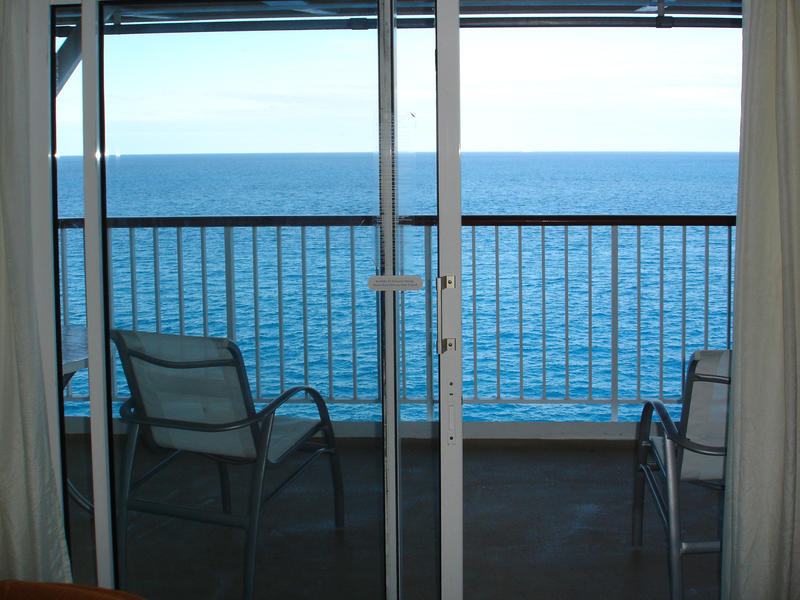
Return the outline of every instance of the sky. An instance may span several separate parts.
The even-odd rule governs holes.
[[[565,28],[461,29],[461,151],[738,151],[741,62],[741,30],[735,29]],[[378,149],[377,42],[375,30],[106,36],[105,43],[105,93],[107,153],[126,154],[306,152],[374,152]],[[435,150],[435,89],[434,30],[398,30],[397,35],[398,148],[402,152],[426,152]],[[81,154],[80,73],[78,69],[59,96],[57,110],[59,155]]]

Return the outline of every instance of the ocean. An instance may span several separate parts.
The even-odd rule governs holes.
[[[632,420],[639,414],[636,401],[613,408],[614,400],[680,397],[681,376],[687,357],[694,349],[729,345],[730,247],[736,233],[723,226],[569,226],[479,226],[463,228],[463,328],[465,420]],[[112,219],[166,217],[253,217],[258,226],[233,227],[229,240],[235,267],[236,338],[244,354],[253,392],[266,399],[289,385],[309,382],[329,398],[334,419],[376,420],[378,374],[375,295],[365,284],[377,267],[375,226],[279,226],[261,217],[378,215],[378,155],[366,154],[308,154],[112,156],[106,158],[107,216]],[[462,158],[462,210],[465,215],[731,215],[736,211],[737,153],[463,153]],[[113,317],[115,327],[197,334],[226,335],[225,228],[186,226],[111,230]],[[422,290],[401,297],[400,388],[403,419],[424,420],[436,412],[430,400],[438,373],[426,350],[433,334],[425,315],[435,310],[435,301]],[[435,155],[400,154],[397,169],[397,214],[404,217],[436,214]],[[65,316],[70,323],[85,323],[81,231],[71,228],[62,243],[67,271]],[[426,277],[425,236],[433,240],[428,265],[436,265],[435,226],[401,225],[397,252],[403,272]],[[64,219],[82,216],[81,158],[58,158],[58,215]],[[85,374],[77,374],[71,387],[72,396],[86,395]],[[116,388],[121,397],[128,392],[118,366]],[[617,276],[617,308],[611,306],[613,276]],[[612,349],[618,364],[616,382],[612,376]],[[79,400],[70,410],[84,410]]]

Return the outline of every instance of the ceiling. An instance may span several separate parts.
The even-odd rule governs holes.
[[[368,29],[377,27],[377,0],[265,0],[257,2],[104,2],[105,34],[121,34],[171,32],[303,29]],[[741,27],[742,0],[461,0],[461,27],[611,26],[620,27]],[[398,28],[433,27],[434,0],[395,0]],[[60,7],[55,14],[57,34],[63,38],[79,23],[79,8]]]

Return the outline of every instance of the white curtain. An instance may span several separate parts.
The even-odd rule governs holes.
[[[61,504],[57,489],[56,475],[49,448],[35,308],[33,300],[30,179],[29,175],[28,54],[28,2],[24,0],[0,0],[0,579],[12,578],[29,580],[68,581],[70,574]]]
[[[739,194],[736,241],[736,285],[734,305],[734,357],[723,549],[722,598],[743,600],[800,598],[800,412],[798,344],[800,337],[800,0],[745,0],[744,45]]]

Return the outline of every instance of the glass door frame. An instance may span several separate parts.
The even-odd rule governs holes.
[[[462,271],[461,267],[462,239],[460,139],[460,49],[459,44],[460,0],[435,0],[436,46],[437,184],[438,210],[438,269],[437,288],[440,292],[437,299],[438,315],[439,375],[440,467],[440,536],[441,599],[460,600],[463,596],[463,444],[462,421]]]
[[[446,285],[438,297],[440,310],[439,335],[454,341],[452,347],[440,355],[439,381],[440,400],[440,480],[441,598],[459,600],[462,596],[462,554],[461,323],[461,218],[460,197],[458,0],[436,1],[437,73],[437,151],[439,276],[450,274],[455,285]],[[82,61],[84,206],[87,330],[89,357],[89,401],[97,583],[100,587],[115,588],[115,554],[113,476],[110,454],[112,419],[108,401],[111,377],[106,334],[109,316],[105,298],[107,239],[104,228],[102,88],[100,12],[102,3],[97,0],[80,0]],[[43,199],[34,206],[34,231],[46,231],[37,261],[38,302],[44,367],[53,376],[47,387],[47,412],[57,414],[58,400],[55,361],[54,287],[51,239],[52,223],[49,120],[32,120],[32,157],[34,174],[43,176],[32,178],[34,197]],[[399,505],[399,407],[396,382],[395,292],[384,292],[384,359],[383,393],[390,406],[384,417],[385,578],[387,599],[400,598]],[[396,133],[395,0],[379,0],[379,93],[381,172],[381,201],[384,274],[394,274]],[[31,0],[32,93],[33,113],[49,113],[50,5],[78,4],[78,0]],[[58,421],[50,418],[54,464],[60,464]]]
[[[105,210],[102,189],[104,184],[101,109],[102,87],[100,61],[100,5],[96,0],[82,0],[81,25],[83,112],[84,224],[87,336],[89,355],[89,382],[90,428],[97,581],[100,587],[115,587],[116,575],[114,520],[113,472],[110,457],[110,446],[112,431],[112,416],[109,410],[110,371],[107,358],[108,340],[106,334],[110,322],[105,299],[106,274],[104,270],[107,241],[104,225]]]

